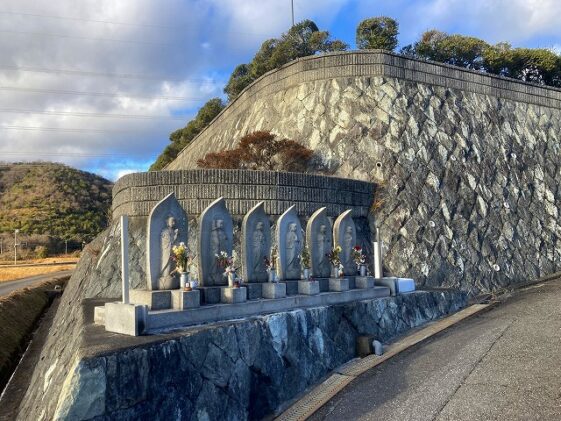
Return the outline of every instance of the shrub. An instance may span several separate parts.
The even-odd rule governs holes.
[[[35,254],[36,258],[41,259],[48,257],[48,251],[47,247],[43,246],[37,246],[34,251],[35,251]]]
[[[208,154],[197,162],[198,166],[202,168],[242,169],[287,171],[296,172],[306,172],[312,163],[313,151],[293,140],[285,139],[278,139],[274,134],[264,131],[257,131],[242,137],[237,148]]]

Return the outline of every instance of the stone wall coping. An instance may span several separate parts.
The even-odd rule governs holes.
[[[198,214],[206,206],[218,197],[224,196],[230,212],[235,215],[243,214],[262,200],[269,215],[279,214],[292,204],[296,204],[300,214],[305,215],[319,207],[327,206],[331,214],[351,208],[357,212],[357,216],[365,216],[372,201],[375,185],[371,182],[314,174],[266,171],[214,169],[194,169],[192,170],[164,171],[129,174],[122,177],[115,183],[113,190],[113,220],[124,214],[135,216],[146,216],[154,205],[166,195],[173,192],[189,214]]]
[[[341,78],[383,76],[443,87],[460,89],[465,91],[555,108],[561,108],[561,89],[536,84],[437,62],[411,58],[383,50],[362,50],[357,51],[329,53],[299,58],[263,75],[248,86],[232,101],[179,153],[177,158],[166,166],[165,169],[178,169],[176,161],[191,148],[196,147],[197,140],[208,132],[216,129],[222,119],[226,119],[251,98],[265,90],[267,94],[288,88],[296,84],[320,80]]]

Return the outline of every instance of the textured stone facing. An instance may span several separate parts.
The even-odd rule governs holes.
[[[226,413],[231,420],[260,419],[271,414],[282,404],[308,388],[338,366],[356,356],[356,343],[359,336],[372,335],[377,339],[385,342],[409,329],[456,311],[466,305],[466,294],[451,292],[424,292],[413,295],[362,301],[337,306],[321,307],[280,313],[204,328],[197,328],[168,336],[161,335],[146,344],[148,338],[128,339],[130,345],[115,351],[107,348],[100,352],[89,352],[71,372],[68,381],[72,387],[64,391],[59,400],[64,403],[64,412],[56,412],[66,419],[89,418],[97,415],[103,419],[222,419]],[[109,340],[109,334],[100,332],[101,327],[89,328],[97,340]],[[92,390],[87,386],[103,384],[104,388]],[[91,345],[86,340],[84,347]]]
[[[197,216],[219,196],[226,199],[228,209],[232,215],[242,216],[263,200],[266,214],[279,216],[289,207],[295,204],[299,214],[310,215],[321,206],[326,206],[330,216],[335,216],[347,209],[351,208],[356,217],[367,217],[375,189],[373,184],[361,181],[332,177],[303,174],[265,171],[230,170],[206,170],[201,169],[186,171],[168,171],[141,173],[127,175],[118,180],[113,189],[113,220],[124,214],[131,216],[147,216],[156,203],[169,194],[173,192],[189,216]]]
[[[377,77],[397,78],[401,80],[452,89],[553,108],[561,108],[561,90],[554,88],[541,86],[434,62],[428,62],[404,57],[384,51],[372,50],[326,54],[298,59],[264,75],[248,87],[216,117],[214,121],[189,145],[180,154],[166,169],[170,170],[194,168],[197,160],[203,157],[207,152],[232,148],[232,140],[237,138],[223,136],[234,127],[241,127],[246,133],[248,128],[240,125],[244,116],[249,113],[260,103],[266,102],[269,110],[278,114],[280,106],[271,100],[272,96],[303,84],[340,79],[353,79]],[[253,130],[270,129],[264,118],[256,124]],[[273,131],[281,134],[277,128],[272,127]]]

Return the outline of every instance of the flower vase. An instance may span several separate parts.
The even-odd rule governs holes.
[[[268,276],[268,280],[271,284],[272,283],[276,282],[276,270],[273,268],[269,270]]]
[[[339,276],[339,268],[333,265],[332,264],[331,273],[331,277],[334,278],[338,278]]]
[[[360,276],[362,277],[366,277],[367,275],[367,269],[366,265],[362,264],[361,264],[359,268]]]
[[[183,289],[187,286],[189,285],[189,274],[186,272],[180,272],[180,288]]]
[[[234,286],[235,276],[235,272],[228,272],[228,286],[231,288],[235,287]]]
[[[190,285],[192,289],[198,288],[199,284],[198,280],[194,279],[190,281]]]
[[[340,278],[344,278],[344,270],[343,268],[339,268],[338,271],[338,277]]]
[[[309,268],[304,268],[303,271],[303,279],[305,280],[309,280],[310,276],[310,275],[309,271],[310,272]]]

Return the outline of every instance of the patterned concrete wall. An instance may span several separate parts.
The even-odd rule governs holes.
[[[382,224],[382,237],[387,246],[384,252],[387,270],[394,274],[416,277],[422,285],[456,286],[471,291],[495,289],[561,270],[561,191],[557,182],[561,177],[561,91],[433,63],[427,63],[377,52],[339,54],[302,59],[263,77],[231,104],[168,168],[194,168],[197,159],[209,151],[231,148],[242,135],[258,129],[265,129],[300,141],[320,154],[335,175],[379,183],[376,217]]]

